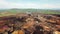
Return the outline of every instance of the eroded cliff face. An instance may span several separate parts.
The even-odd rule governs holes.
[[[19,14],[8,16],[0,17],[0,33],[5,34],[60,34],[60,16],[58,15],[54,15],[40,14],[36,13],[38,14],[25,14],[21,13],[23,14]]]

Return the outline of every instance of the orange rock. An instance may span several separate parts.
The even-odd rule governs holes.
[[[22,30],[18,30],[16,31],[15,31],[11,34],[24,34],[24,31]]]

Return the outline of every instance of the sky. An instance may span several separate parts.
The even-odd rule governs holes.
[[[5,9],[18,8],[25,9],[29,8],[38,9],[60,9],[60,0],[0,0],[0,9]]]

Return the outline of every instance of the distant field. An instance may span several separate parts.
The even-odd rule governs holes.
[[[10,9],[6,10],[0,10],[0,16],[4,16],[13,15],[17,13],[21,13],[30,12],[35,12],[47,14],[60,14],[60,10],[50,10],[38,9]]]

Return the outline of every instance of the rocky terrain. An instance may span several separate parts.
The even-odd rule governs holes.
[[[60,15],[54,14],[48,14],[34,13],[29,14],[25,13],[19,13],[19,14],[7,16],[0,17],[0,34],[60,34]]]

